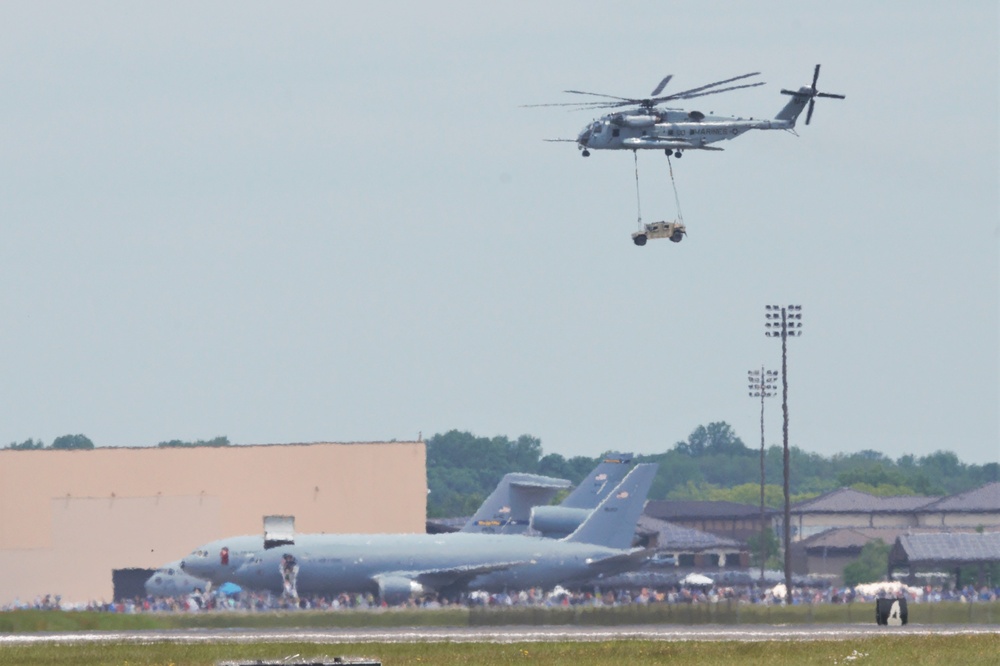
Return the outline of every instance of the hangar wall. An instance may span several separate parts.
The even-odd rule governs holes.
[[[0,605],[30,601],[42,594],[59,594],[67,602],[112,600],[111,569],[133,567],[154,568],[182,557],[205,542],[230,535],[262,533],[262,516],[270,514],[295,515],[297,532],[357,533],[424,532],[426,512],[426,450],[423,442],[329,443],[191,448],[102,448],[80,451],[0,451]]]

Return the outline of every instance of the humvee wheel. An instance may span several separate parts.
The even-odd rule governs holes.
[[[644,246],[647,241],[647,237],[645,234],[641,234],[634,237],[633,238],[634,243],[638,246]]]

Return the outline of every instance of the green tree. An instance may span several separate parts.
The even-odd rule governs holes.
[[[431,518],[470,515],[507,472],[537,473],[542,452],[540,439],[525,434],[513,441],[503,435],[491,438],[477,437],[471,433],[454,430],[431,437],[426,441],[429,495],[428,500],[428,514]],[[548,462],[558,464],[558,460],[553,459]]]
[[[883,580],[887,574],[890,546],[881,539],[876,539],[865,544],[858,559],[845,567],[843,573],[844,581],[847,586],[854,586],[859,584]]]
[[[758,533],[748,538],[747,542],[751,560],[751,568],[760,568],[761,547],[761,543],[763,539],[765,568],[782,570],[783,565],[783,561],[780,557],[780,542],[776,533],[771,529],[765,529],[762,533]]]
[[[50,447],[51,449],[62,450],[73,450],[94,449],[95,447],[92,441],[86,436],[82,434],[64,435],[54,439]]]
[[[713,422],[707,426],[698,426],[689,436],[687,442],[678,442],[675,446],[675,450],[693,457],[699,457],[705,455],[745,456],[753,455],[754,451],[750,450],[735,433],[726,422]]]
[[[45,445],[42,440],[35,440],[30,438],[22,442],[10,442],[5,448],[13,450],[36,450],[43,449]]]

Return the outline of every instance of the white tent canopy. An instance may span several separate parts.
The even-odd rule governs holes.
[[[680,580],[681,584],[693,586],[706,586],[713,585],[714,581],[710,578],[704,575],[697,573],[690,573]]]

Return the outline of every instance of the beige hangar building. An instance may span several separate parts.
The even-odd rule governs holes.
[[[73,451],[33,450],[0,450],[0,607],[46,594],[61,595],[64,602],[112,601],[112,570],[156,567],[181,558],[205,542],[228,536],[262,533],[264,515],[293,515],[297,532],[355,533],[416,533],[425,531],[427,484],[424,442],[391,442],[383,443],[326,443],[184,448],[101,448]]]

